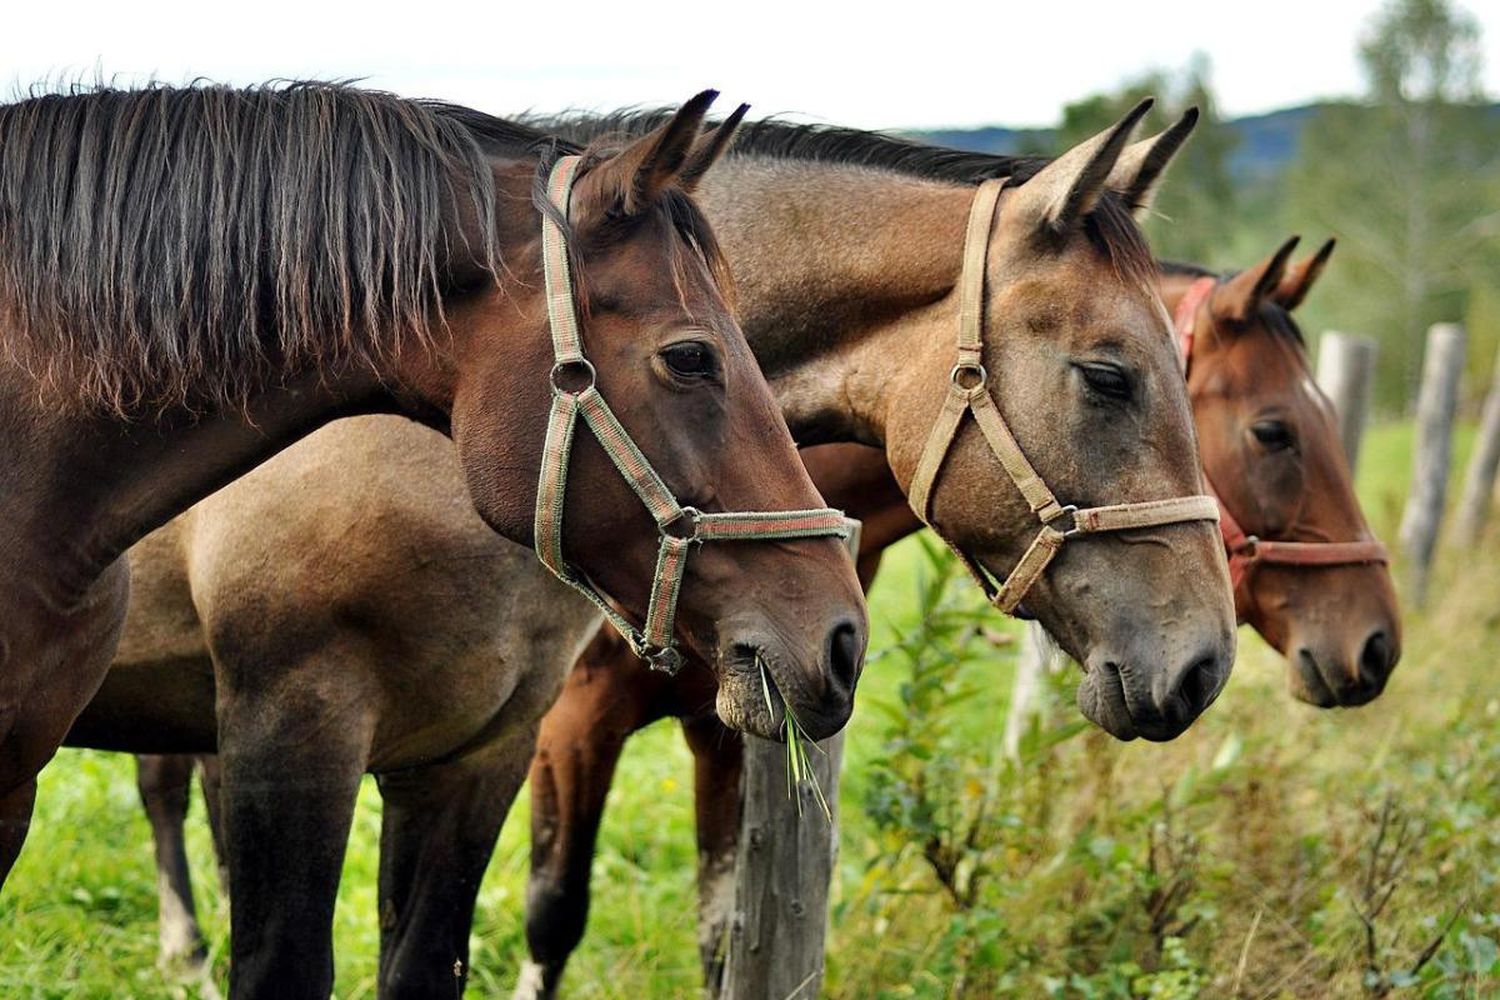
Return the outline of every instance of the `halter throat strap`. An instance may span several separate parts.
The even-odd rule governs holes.
[[[997,609],[1011,614],[1067,541],[1086,535],[1218,518],[1218,506],[1211,496],[1194,496],[1084,508],[1060,503],[1031,464],[1010,429],[988,387],[988,377],[983,362],[983,329],[986,265],[991,233],[1005,179],[990,179],[978,185],[968,217],[960,278],[957,351],[942,404],[911,481],[908,494],[913,511],[952,549]],[[932,522],[934,483],[966,416],[971,413],[990,449],[1039,521],[1039,531],[1008,576],[997,585],[980,564]]]
[[[1304,542],[1262,539],[1245,531],[1231,512],[1214,486],[1205,467],[1204,479],[1219,508],[1219,524],[1228,559],[1232,585],[1237,593],[1256,567],[1264,564],[1288,566],[1328,566],[1390,563],[1388,549],[1378,539],[1370,538],[1340,542]],[[1195,279],[1173,313],[1184,377],[1189,375],[1196,342],[1197,317],[1217,285],[1216,277],[1206,276]]]
[[[538,486],[534,526],[536,553],[554,575],[590,600],[637,653],[657,670],[675,674],[684,660],[673,639],[676,610],[689,554],[695,545],[708,541],[776,540],[850,536],[851,522],[839,511],[828,508],[783,511],[705,512],[680,504],[597,390],[597,372],[585,356],[573,290],[566,234],[555,218],[544,212],[542,216],[543,270],[554,361],[549,377],[552,396]],[[645,622],[638,628],[585,576],[564,559],[562,532],[572,444],[580,418],[649,512],[660,533],[658,556]],[[547,189],[549,199],[565,220],[581,157],[564,155],[550,170]]]

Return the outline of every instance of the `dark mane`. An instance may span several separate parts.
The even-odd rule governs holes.
[[[972,186],[991,178],[1006,177],[1017,187],[1032,178],[1050,160],[1038,157],[1012,157],[963,151],[934,146],[885,133],[823,125],[797,124],[775,118],[742,124],[728,155],[734,156],[853,166]],[[1122,279],[1143,284],[1153,283],[1157,268],[1143,235],[1121,199],[1106,193],[1085,221],[1084,230],[1093,244],[1105,255]],[[522,118],[529,124],[583,143],[608,135],[640,136],[665,123],[671,112],[659,109],[629,109],[604,115],[588,114]]]
[[[1261,321],[1266,329],[1305,352],[1306,348],[1305,336],[1290,311],[1275,303],[1267,301],[1263,303],[1260,312]],[[1162,275],[1196,278],[1209,277],[1221,282],[1233,277],[1237,272],[1218,272],[1196,264],[1174,261],[1163,260],[1158,262],[1158,270]]]
[[[1160,273],[1167,276],[1200,277],[1207,277],[1222,278],[1221,274],[1212,270],[1196,264],[1166,260],[1160,260],[1157,265]]]
[[[498,264],[492,176],[483,153],[506,146],[519,155],[541,136],[525,126],[474,125],[453,110],[335,84],[294,82],[243,89],[206,85],[119,90],[106,87],[34,96],[0,108],[0,305],[4,354],[32,371],[63,397],[116,410],[236,402],[270,378],[306,365],[325,371],[350,363],[373,362],[409,342],[428,343],[441,318],[445,259],[465,230],[452,216],[472,206],[482,246],[469,249],[493,270]]]

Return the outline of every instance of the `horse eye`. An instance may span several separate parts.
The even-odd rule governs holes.
[[[705,344],[699,341],[687,341],[667,346],[661,353],[663,360],[672,373],[683,378],[704,378],[714,376],[716,368],[716,361],[713,351]]]
[[[1113,399],[1128,400],[1132,394],[1132,384],[1128,375],[1122,370],[1114,365],[1097,363],[1076,364],[1089,389],[1096,393]]]
[[[1250,429],[1251,433],[1262,446],[1272,451],[1279,451],[1291,448],[1294,443],[1293,436],[1289,427],[1281,421],[1261,421],[1252,425]]]

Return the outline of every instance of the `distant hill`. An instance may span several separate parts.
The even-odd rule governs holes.
[[[1295,159],[1303,130],[1326,104],[1320,103],[1229,120],[1226,124],[1240,137],[1230,157],[1230,169],[1239,181],[1253,182],[1277,175]],[[1017,129],[998,126],[972,129],[952,129],[913,131],[906,134],[921,141],[963,149],[1007,155],[1022,155],[1051,149],[1053,129]],[[1492,113],[1500,116],[1500,103],[1489,106]]]

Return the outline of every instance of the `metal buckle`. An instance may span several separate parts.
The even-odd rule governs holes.
[[[983,386],[987,383],[987,373],[985,368],[981,363],[960,361],[950,371],[950,381],[961,390],[967,392]],[[965,373],[972,375],[975,380],[972,384],[965,385],[961,378]]]
[[[681,652],[674,646],[659,647],[643,646],[640,652],[640,656],[645,659],[651,670],[664,673],[670,676],[675,676],[680,670],[684,663],[684,658]]]
[[[549,381],[555,395],[579,395],[594,387],[597,382],[597,371],[589,360],[580,357],[572,360],[558,360],[549,371]],[[585,380],[583,384],[576,387],[565,386],[559,383],[559,378],[570,372],[581,372]]]
[[[1042,519],[1043,524],[1051,527],[1055,521],[1065,518],[1073,519],[1079,510],[1076,505],[1069,504],[1062,506],[1049,517]],[[1084,533],[1082,529],[1078,527],[1074,519],[1070,526],[1060,531],[1065,539],[1075,537]]]
[[[699,541],[701,511],[691,506],[683,506],[673,518],[660,526],[661,532],[683,540],[694,542]],[[685,521],[689,530],[685,533],[681,533],[671,530]]]
[[[1258,547],[1261,541],[1258,536],[1252,535],[1247,535],[1237,548],[1235,552],[1250,561],[1255,561],[1258,557]]]

